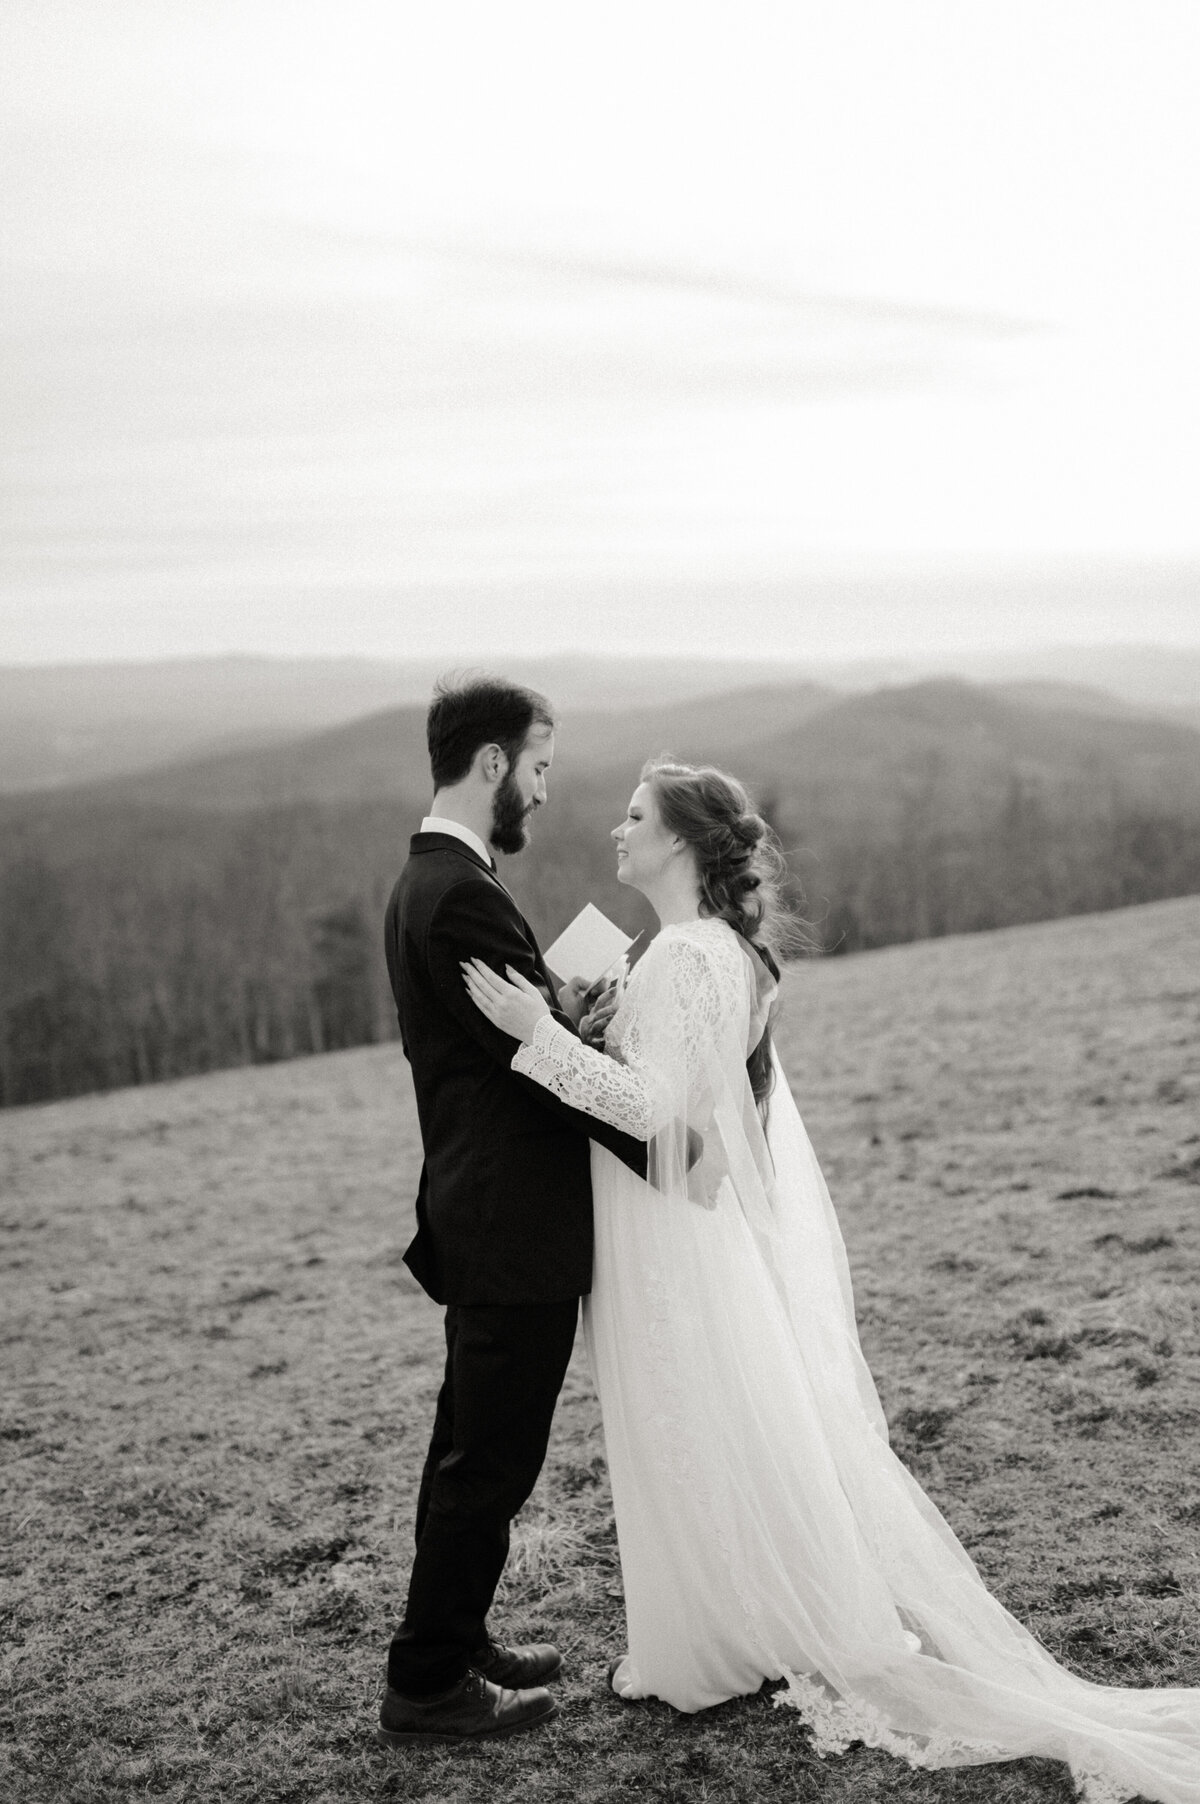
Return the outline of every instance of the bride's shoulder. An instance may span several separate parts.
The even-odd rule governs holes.
[[[740,975],[736,936],[724,922],[712,918],[664,925],[633,968],[621,1007],[611,1023],[617,1040],[636,1022],[684,1018],[689,1021],[722,1019],[741,999]]]
[[[700,916],[694,919],[671,924],[660,929],[657,940],[681,942],[702,947],[710,953],[736,950],[738,936],[725,920],[719,917]]]
[[[662,926],[640,963],[655,969],[669,968],[680,974],[719,970],[739,961],[737,936],[724,920],[709,916]]]

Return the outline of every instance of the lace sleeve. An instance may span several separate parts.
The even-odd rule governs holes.
[[[511,1061],[513,1069],[532,1079],[573,1107],[646,1142],[655,1129],[652,1085],[646,1075],[583,1043],[547,1014],[538,1021],[532,1042],[522,1045]]]
[[[549,1016],[539,1020],[532,1042],[520,1047],[511,1066],[548,1089],[566,1103],[645,1142],[677,1114],[698,1078],[703,1048],[722,1009],[721,988],[706,948],[675,938],[655,943],[643,960],[646,975],[656,969],[667,982],[633,982],[625,1003],[630,1012],[620,1040],[623,1062],[586,1046]],[[653,1007],[644,1006],[650,991],[656,996]]]

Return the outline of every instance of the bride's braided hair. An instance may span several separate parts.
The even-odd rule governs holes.
[[[734,778],[712,766],[694,767],[663,756],[647,761],[640,778],[652,786],[663,825],[693,848],[700,882],[700,910],[703,915],[723,919],[754,948],[775,978],[780,976],[779,960],[800,936],[780,894],[787,867],[772,828],[752,807],[745,788]],[[757,1102],[764,1103],[773,1083],[769,1027],[746,1063]]]

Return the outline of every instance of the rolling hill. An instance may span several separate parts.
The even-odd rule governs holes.
[[[896,816],[923,795],[950,818],[975,814],[1018,785],[1035,789],[1048,807],[1106,808],[1114,795],[1169,811],[1200,809],[1200,731],[1117,706],[1108,712],[1075,697],[994,690],[949,678],[848,696],[809,683],[744,689],[652,707],[569,712],[559,735],[552,794],[559,797],[567,783],[623,801],[645,757],[666,749],[683,758],[726,764],[784,807],[789,819],[810,808],[876,821]],[[280,745],[236,751],[58,794],[59,807],[148,806],[163,809],[239,810],[308,802],[328,807],[387,800],[411,812],[426,805],[429,794],[423,705],[392,710]],[[9,798],[8,812],[20,811],[20,798]]]
[[[429,795],[422,706],[414,705],[288,742],[57,792],[0,799],[0,1103],[17,1102],[389,1038],[395,1023],[378,948],[378,921]],[[761,687],[648,708],[570,713],[530,851],[505,863],[503,876],[546,944],[589,898],[633,933],[647,923],[643,898],[616,884],[610,839],[647,752],[715,760],[743,776],[777,828],[789,860],[791,891],[822,949],[842,952],[1200,893],[1200,732],[1156,718],[1023,701],[960,681],[940,680],[845,697],[810,684]]]
[[[425,705],[434,679],[453,660],[238,657],[62,666],[0,666],[0,794],[64,788],[179,762],[207,761],[226,753],[303,738],[388,709]],[[1200,728],[1200,650],[1134,645],[1033,648],[1008,654],[832,662],[777,659],[647,658],[578,654],[478,659],[546,691],[569,717],[635,711],[648,715],[694,698],[754,688],[764,693],[808,687],[847,695],[912,684],[934,677],[956,677],[984,684],[1025,705],[1117,715],[1132,710]]]
[[[241,749],[58,792],[56,806],[138,806],[235,810],[307,802],[330,805],[389,800],[411,809],[426,806],[430,794],[425,733],[425,703],[381,712],[348,724],[267,747]],[[568,713],[558,737],[557,774],[581,776],[617,763],[625,774],[630,762],[666,748],[691,757],[732,760],[742,749],[840,703],[837,693],[812,684],[778,685],[616,710],[583,709]],[[20,798],[10,798],[10,810],[20,810]]]
[[[844,699],[835,706],[746,747],[747,769],[797,808],[832,807],[861,819],[893,817],[915,803],[935,808],[945,823],[974,818],[1018,789],[1035,793],[1052,811],[1104,811],[1117,795],[1133,805],[1200,812],[1200,731],[1151,717],[1031,705],[980,687],[945,678]]]
[[[393,666],[355,659],[319,660],[234,658],[35,667],[0,667],[0,793],[29,789],[56,789],[168,763],[285,739],[366,714],[395,702],[401,673]],[[411,700],[424,692],[414,685]]]
[[[0,666],[0,793],[58,789],[185,761],[210,761],[224,753],[311,735],[381,711],[409,705],[425,708],[434,681],[453,660],[288,659],[259,657],[226,658],[59,666]],[[480,659],[486,667],[512,671],[516,678],[548,692],[564,709],[646,707],[751,684],[795,683],[798,669],[772,660],[638,659],[577,654],[529,659]]]

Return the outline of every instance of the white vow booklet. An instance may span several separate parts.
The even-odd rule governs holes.
[[[633,941],[589,901],[544,955],[546,964],[561,980],[568,981],[574,977],[583,977],[590,986],[628,951]]]

